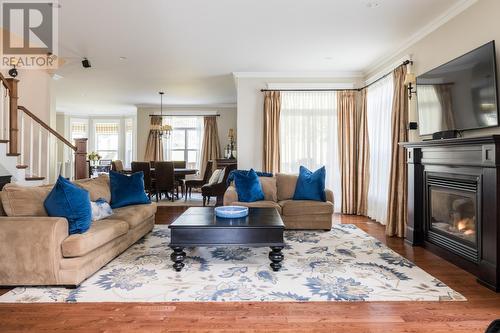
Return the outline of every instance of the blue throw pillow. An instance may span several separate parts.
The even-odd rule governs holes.
[[[314,173],[309,170],[303,166],[300,166],[299,176],[297,182],[293,199],[296,200],[301,200],[326,201],[325,186],[326,170],[324,166],[314,172]]]
[[[147,204],[151,202],[145,193],[144,184],[144,175],[142,171],[134,173],[131,176],[112,171],[109,174],[110,180],[111,202],[111,208],[117,208],[130,205]]]
[[[258,177],[256,172],[251,168],[249,172],[242,172],[234,174],[234,179],[238,196],[238,201],[243,202],[253,202],[261,200],[264,200],[264,195],[261,184]]]
[[[49,216],[54,217],[64,217],[68,220],[69,228],[69,234],[85,233],[90,227],[92,220],[92,213],[89,192],[73,184],[63,177],[59,176],[58,180],[44,202],[44,206]]]

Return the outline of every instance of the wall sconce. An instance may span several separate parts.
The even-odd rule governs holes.
[[[408,97],[411,101],[412,97],[412,94],[416,94],[416,76],[414,73],[408,72],[405,77],[405,79],[404,83],[408,90]]]

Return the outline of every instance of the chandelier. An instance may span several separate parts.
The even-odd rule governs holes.
[[[161,120],[159,124],[153,124],[151,125],[151,129],[157,132],[160,137],[169,137],[172,131],[172,126],[167,124],[163,124],[163,98],[164,92],[159,92],[160,96],[160,116]]]

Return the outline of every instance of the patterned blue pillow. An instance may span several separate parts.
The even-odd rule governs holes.
[[[102,198],[100,198],[95,201],[91,201],[92,213],[92,221],[96,221],[101,220],[110,216],[113,214],[112,208],[106,200]]]
[[[303,166],[300,166],[299,176],[297,182],[293,199],[298,200],[326,201],[325,186],[326,170],[324,166],[314,172],[312,172]]]
[[[69,234],[77,234],[86,232],[90,228],[92,217],[89,192],[73,184],[63,177],[59,176],[56,183],[44,202],[44,206],[49,216],[54,217],[63,217],[68,220],[69,230]]]

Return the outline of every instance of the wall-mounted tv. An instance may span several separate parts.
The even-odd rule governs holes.
[[[495,43],[492,41],[466,54],[417,77],[417,99],[420,135],[428,135],[441,131],[454,130],[458,131],[498,126],[498,104],[496,70],[496,64]]]

